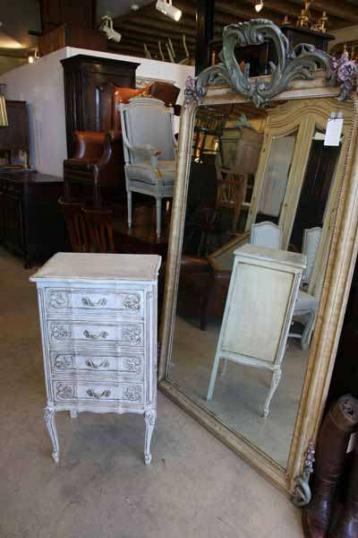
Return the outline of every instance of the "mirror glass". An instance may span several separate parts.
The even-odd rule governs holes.
[[[265,111],[248,104],[239,104],[199,107],[197,111],[192,150],[172,354],[168,369],[168,379],[198,404],[207,410],[234,432],[238,433],[284,468],[286,467],[302,389],[327,260],[331,217],[333,211],[341,146],[324,147],[325,122],[313,118],[306,121],[303,113],[284,129],[276,129],[272,118],[287,116],[287,106],[298,107],[297,102],[279,103]]]
[[[269,151],[268,162],[264,173],[259,205],[259,213],[256,218],[256,222],[260,220],[271,220],[274,222],[278,222],[286,192],[291,164],[295,148],[297,133],[295,132],[277,137],[273,137]]]

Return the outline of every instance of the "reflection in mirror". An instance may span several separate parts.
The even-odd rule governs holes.
[[[200,107],[197,112],[190,172],[173,346],[168,373],[168,379],[233,431],[242,436],[281,466],[286,467],[306,370],[309,348],[319,303],[328,252],[330,223],[336,190],[335,174],[340,156],[340,147],[323,147],[325,122],[317,123],[313,117],[304,122],[304,113],[284,131],[280,128],[271,128],[271,117],[287,116],[287,103],[279,103],[265,112],[247,104],[240,104]],[[298,106],[296,102],[288,104],[294,111]]]
[[[296,140],[296,132],[282,136],[273,138],[269,154],[268,162],[264,176],[259,205],[259,212],[255,221],[260,221],[271,220],[278,223],[283,202],[286,193],[289,173],[294,151]]]

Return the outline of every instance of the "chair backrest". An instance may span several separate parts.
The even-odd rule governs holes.
[[[281,249],[281,230],[279,226],[269,221],[265,221],[252,225],[251,229],[250,238],[250,243],[258,246],[276,249]]]
[[[113,232],[112,217],[113,212],[108,209],[96,209],[83,207],[83,202],[66,201],[61,197],[58,202],[63,212],[72,250],[74,252],[95,252],[100,253],[115,252],[115,248]]]
[[[303,274],[302,282],[309,284],[311,279],[316,259],[321,237],[322,231],[322,227],[313,227],[315,228],[305,229],[304,231],[303,244],[302,249],[302,253],[306,255],[307,263],[306,268]]]
[[[90,242],[84,214],[82,210],[83,202],[78,202],[66,201],[61,197],[58,202],[62,210],[71,246],[72,252],[90,252]]]
[[[104,253],[114,253],[115,249],[112,220],[113,214],[112,210],[108,209],[98,209],[86,208],[82,208],[90,240],[90,246],[91,252]]]
[[[74,144],[75,148],[73,158],[77,159],[81,159],[98,160],[102,157],[104,149],[105,139],[105,132],[85,131],[75,131],[73,137],[74,135]]]
[[[129,102],[130,99],[138,96],[143,94],[143,89],[132,88],[122,87],[115,87],[112,96],[112,124],[111,129],[121,131],[121,123],[119,110],[119,106],[121,103],[125,104]]]
[[[120,104],[121,124],[124,143],[124,154],[126,163],[134,162],[129,148],[130,146],[147,145],[152,146],[160,151],[159,160],[175,160],[175,140],[173,130],[173,110],[166,107],[162,101],[149,97],[146,98],[138,97],[130,100],[128,104]]]

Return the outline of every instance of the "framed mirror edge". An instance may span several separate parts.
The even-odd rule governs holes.
[[[207,95],[198,102],[192,101],[183,108],[180,126],[177,179],[174,196],[167,265],[161,328],[160,332],[161,350],[159,369],[159,388],[217,437],[275,484],[291,494],[295,493],[297,477],[309,467],[312,452],[306,457],[307,451],[315,439],[326,400],[349,292],[358,245],[356,234],[358,218],[358,161],[357,138],[358,118],[358,95],[352,95],[353,121],[343,177],[338,210],[336,216],[315,333],[312,342],[306,374],[289,454],[287,470],[283,468],[247,440],[220,423],[205,410],[166,379],[167,367],[171,358],[182,243],[184,230],[185,206],[189,179],[190,161],[187,156],[191,150],[195,117],[198,106],[233,103],[248,103],[247,99],[226,86],[217,86],[208,89]],[[274,97],[272,101],[313,98],[339,97],[340,88],[327,86],[323,76],[319,74],[313,81],[295,81],[291,88]]]

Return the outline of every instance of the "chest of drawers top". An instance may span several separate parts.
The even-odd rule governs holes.
[[[31,280],[39,283],[54,282],[58,281],[66,282],[70,285],[73,282],[79,282],[95,284],[111,284],[118,281],[131,283],[140,282],[152,282],[156,281],[161,262],[160,256],[155,255],[117,254],[60,253],[56,254],[38,271],[31,277]]]

